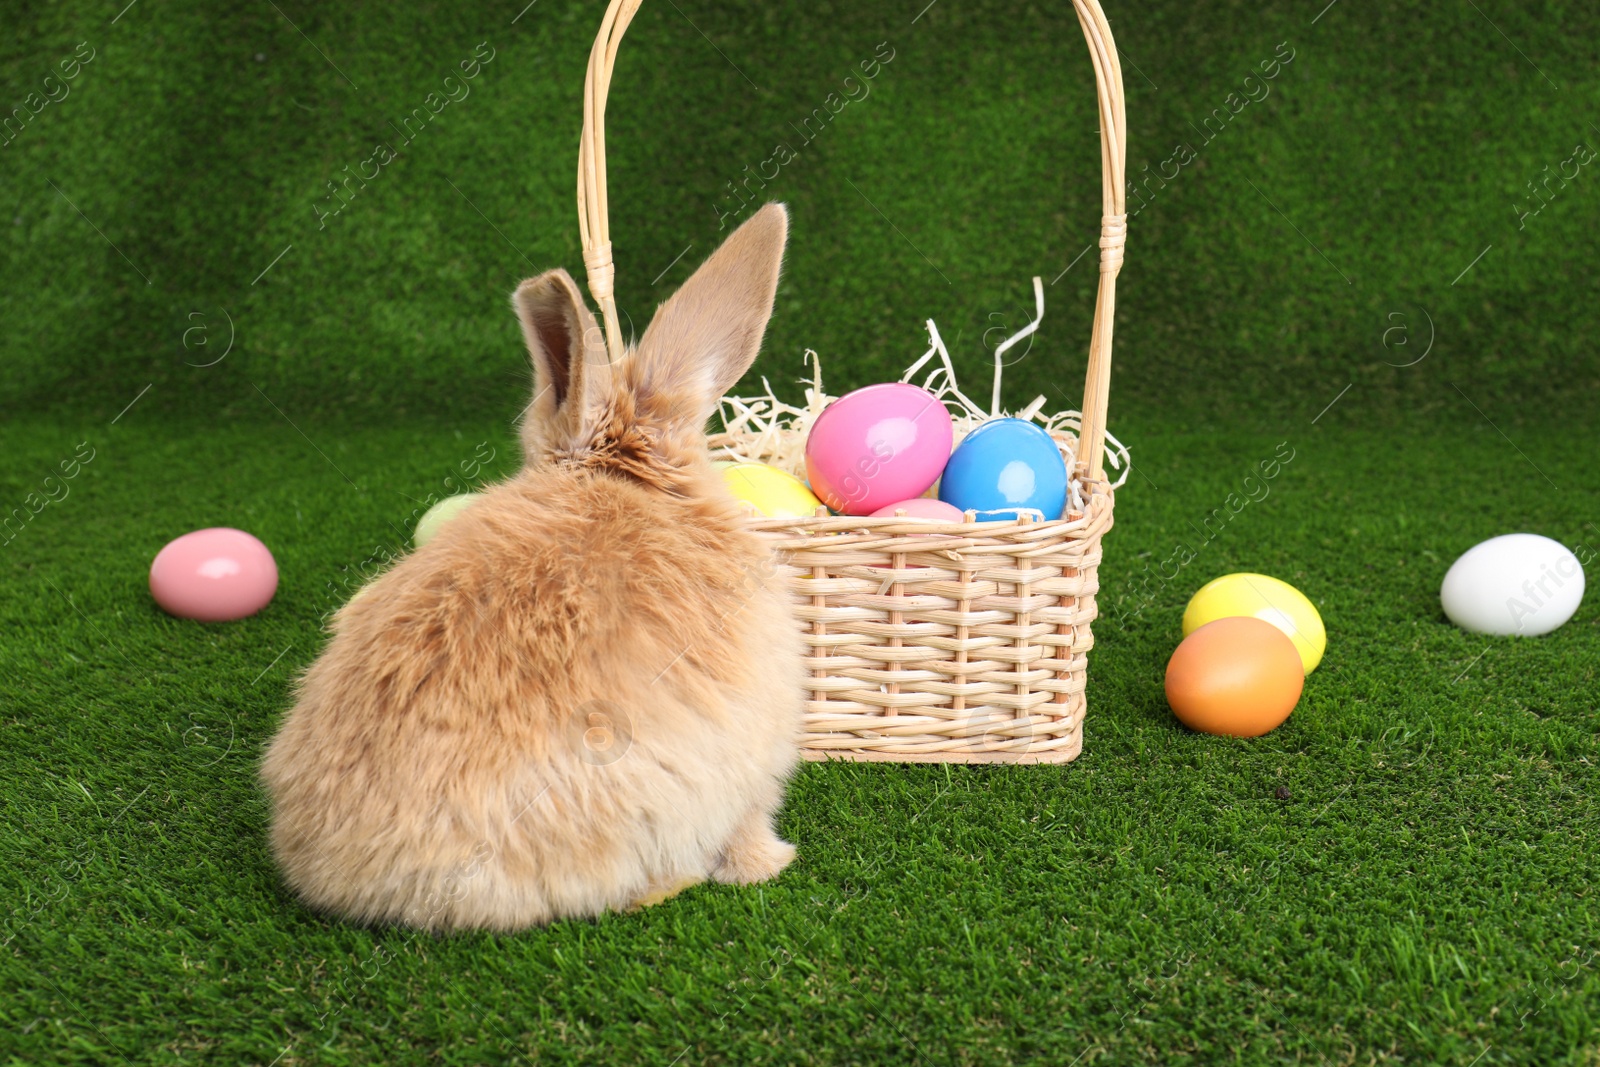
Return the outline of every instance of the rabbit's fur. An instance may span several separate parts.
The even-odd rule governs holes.
[[[788,221],[783,206],[772,203],[748,220],[659,311],[635,350],[610,364],[598,325],[565,270],[522,282],[513,299],[534,364],[536,393],[522,424],[526,466],[467,509],[335,615],[331,642],[298,683],[297,701],[266,753],[260,775],[274,807],[270,841],[288,884],[313,906],[358,921],[399,923],[427,929],[509,929],[654,902],[700,880],[750,883],[775,876],[795,853],[772,829],[785,781],[798,760],[803,674],[799,634],[768,550],[743,527],[742,514],[709,461],[702,431],[719,398],[753,362],[772,308]]]

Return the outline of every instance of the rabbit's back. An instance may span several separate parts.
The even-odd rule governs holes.
[[[263,777],[274,800],[273,845],[291,883],[314,903],[362,919],[389,919],[427,927],[476,925],[506,928],[626,906],[662,883],[697,881],[751,807],[773,806],[794,761],[800,718],[799,640],[762,549],[714,487],[677,498],[616,477],[545,468],[496,487],[339,613],[332,642],[301,682],[296,705],[263,762]]]

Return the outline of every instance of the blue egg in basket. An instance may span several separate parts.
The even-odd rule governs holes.
[[[964,511],[975,510],[978,521],[1014,521],[1024,512],[1037,512],[1046,520],[1060,519],[1065,507],[1068,479],[1064,457],[1050,434],[1038,424],[1015,418],[998,418],[983,424],[963,438],[949,459],[940,482],[939,499]]]

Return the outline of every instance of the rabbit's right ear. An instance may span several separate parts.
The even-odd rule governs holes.
[[[587,401],[590,385],[589,367],[607,362],[605,339],[593,313],[587,308],[574,280],[564,269],[555,269],[521,283],[511,299],[520,321],[534,371],[534,392],[521,429],[526,454],[530,460],[549,452],[579,445],[587,428]]]
[[[682,424],[703,428],[726,391],[735,386],[756,358],[774,305],[788,229],[787,210],[782,204],[768,203],[740,226],[658,310],[638,344],[640,392],[664,400]]]

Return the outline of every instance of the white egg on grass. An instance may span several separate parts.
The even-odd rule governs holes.
[[[1577,610],[1585,590],[1585,576],[1580,561],[1568,548],[1549,538],[1529,533],[1515,533],[1492,538],[1469,549],[1451,566],[1442,583],[1440,595],[1442,608],[1451,621],[1468,631],[1487,634],[1534,636],[1550,633],[1568,621]]]

